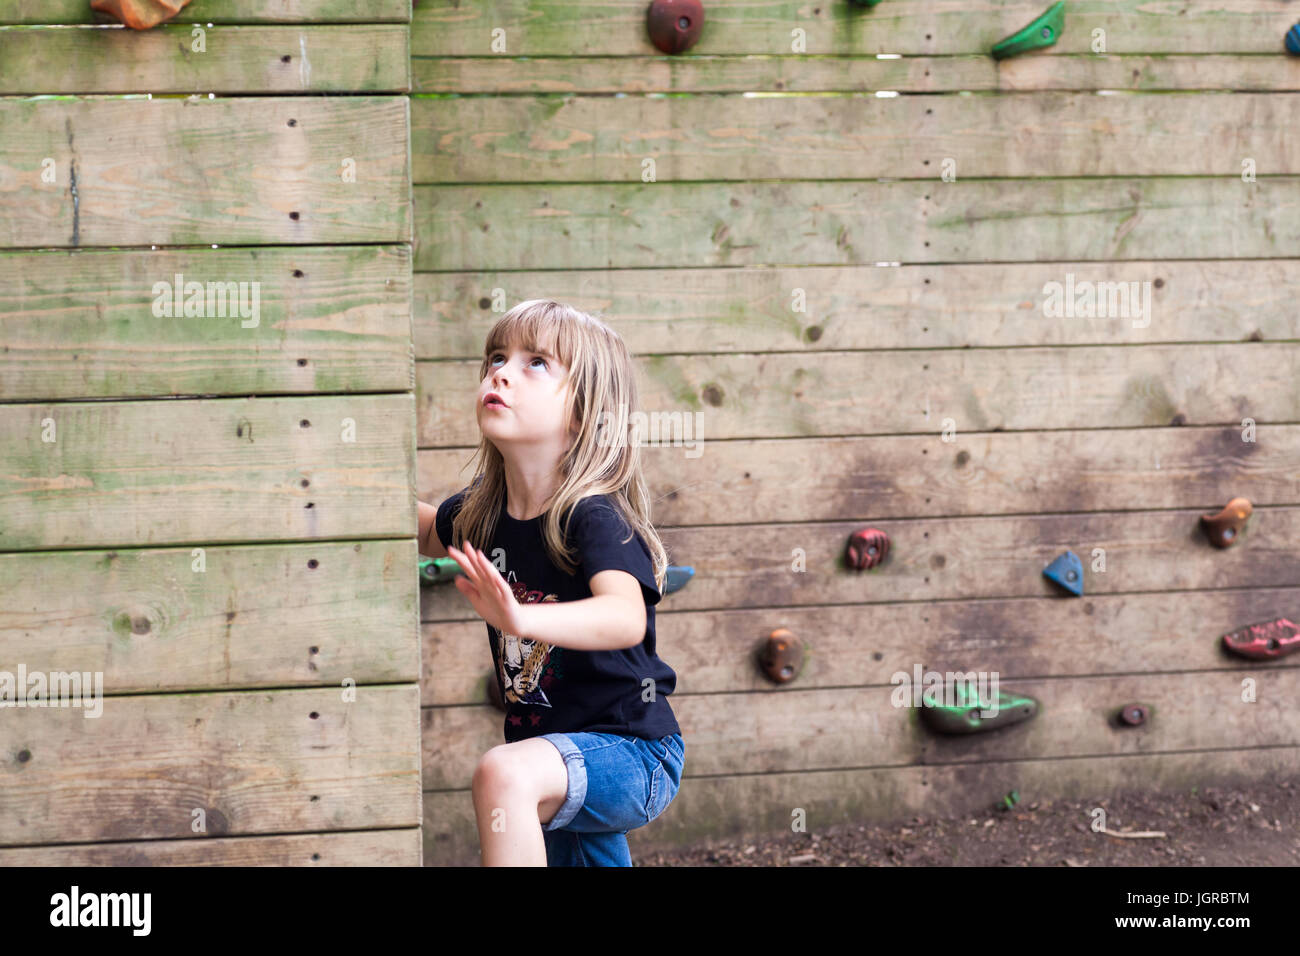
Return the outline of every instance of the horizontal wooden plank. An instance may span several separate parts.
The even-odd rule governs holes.
[[[419,674],[417,549],[413,539],[396,540],[245,547],[206,547],[199,567],[190,549],[138,549],[0,554],[0,661],[23,661],[29,671],[101,672],[107,694],[315,685],[342,686],[345,678],[361,683],[414,682]]]
[[[977,0],[965,3],[909,2],[869,8],[829,1],[811,5],[800,0],[721,0],[708,4],[702,36],[686,56],[714,54],[789,54],[795,52],[793,30],[803,30],[803,51],[809,54],[888,54],[923,55],[987,53],[997,41],[1028,24],[1046,9],[1042,0]],[[646,29],[644,6],[617,2],[574,4],[559,0],[485,0],[470,7],[427,3],[416,5],[412,22],[413,53],[432,56],[548,55],[617,56],[654,54]],[[1295,17],[1286,0],[1224,0],[1208,5],[1151,4],[1140,0],[1095,3],[1075,1],[1068,5],[1065,28],[1056,44],[1034,56],[1092,52],[1093,30],[1104,29],[1109,53],[1283,53],[1283,35]],[[492,49],[493,27],[505,29],[505,50]]]
[[[1289,287],[1300,277],[1300,267],[1292,260],[1206,260],[1157,262],[985,264],[861,268],[848,266],[750,268],[418,273],[414,278],[414,339],[417,359],[481,358],[487,332],[502,313],[493,311],[495,289],[509,294],[501,310],[527,298],[553,298],[598,316],[618,332],[633,354],[675,352],[683,353],[807,351],[854,349],[989,347],[1300,339],[1300,323]],[[1077,291],[1106,282],[1126,282],[1151,298],[1151,323],[1135,326],[1106,310],[1097,317],[1048,318],[1044,312],[1048,282],[1064,283],[1071,274]]]
[[[419,94],[528,93],[644,93],[886,91],[925,93],[961,91],[1090,90],[1179,90],[1300,91],[1300,60],[1277,55],[1173,54],[1128,55],[1090,53],[1022,56],[998,62],[986,54],[899,57],[803,55],[750,56],[694,54],[684,56],[580,56],[546,57],[505,56],[417,57],[412,58],[412,89]]]
[[[1022,803],[1060,799],[1081,800],[1106,808],[1118,795],[1140,791],[1145,794],[1233,786],[1294,776],[1300,769],[1300,748],[1237,748],[1176,754],[1133,754],[1049,760],[997,761],[939,766],[691,777],[688,773],[672,803],[651,825],[628,832],[634,863],[642,853],[722,839],[756,838],[790,831],[793,810],[802,807],[810,834],[840,823],[898,821],[913,816],[960,816],[979,814],[982,821],[1009,791],[1018,789]],[[471,794],[467,789],[424,794],[424,861],[429,866],[478,866],[479,842]],[[686,769],[691,769],[690,739],[686,739]],[[1139,829],[1155,821],[1134,821]],[[1092,817],[1083,817],[1079,823],[1089,827]]]
[[[34,247],[290,243],[403,242],[410,241],[408,107],[406,97],[260,97],[229,99],[146,99],[136,98],[0,99],[0,166],[14,170],[0,181],[0,247]]]
[[[893,705],[900,687],[840,687],[801,690],[796,687],[759,693],[690,695],[672,700],[685,745],[684,777],[742,773],[803,772],[924,764],[966,764],[996,760],[1074,757],[1269,746],[1300,747],[1300,667],[1272,668],[1261,666],[1244,671],[999,680],[1000,690],[1031,695],[1041,704],[1036,718],[993,732],[970,735],[934,735],[920,722],[918,707]],[[424,790],[468,789],[479,756],[504,741],[501,714],[489,705],[422,709]],[[1118,712],[1132,702],[1148,706],[1149,718],[1139,729],[1119,723]],[[960,671],[988,671],[980,655],[968,655]],[[1253,679],[1256,701],[1243,703],[1243,679]]]
[[[905,519],[869,512],[870,517],[804,524],[784,523],[658,529],[672,564],[692,566],[696,572],[690,584],[663,600],[663,611],[879,604],[883,602],[1062,596],[1061,590],[1041,575],[1043,568],[1068,548],[1082,558],[1084,593],[1092,595],[1208,589],[1292,587],[1300,580],[1300,507],[1256,508],[1237,543],[1226,551],[1210,546],[1200,528],[1199,517],[1206,509]],[[871,571],[855,572],[846,568],[843,555],[850,534],[866,525],[882,528],[892,540],[887,561]],[[443,586],[422,599],[424,620],[467,618],[463,595]],[[1105,571],[1097,560],[1093,549],[1104,550]],[[1224,498],[1243,489],[1229,483]],[[1116,508],[1124,506],[1122,490],[1116,490]],[[760,629],[763,638],[779,623]]]
[[[182,23],[262,23],[361,22],[410,22],[412,0],[371,0],[360,7],[352,0],[195,0],[175,18]],[[0,4],[0,23],[51,24],[79,24],[114,21],[106,15],[94,13],[82,0],[3,0]]]
[[[414,183],[640,182],[650,161],[658,181],[741,181],[755,179],[974,178],[1217,175],[1241,176],[1247,158],[1259,174],[1300,174],[1300,150],[1291,147],[1300,118],[1300,93],[1233,93],[1228,111],[1223,92],[1105,95],[1046,91],[1014,96],[993,94],[878,97],[868,92],[812,96],[705,94],[667,98],[643,96],[484,96],[414,100],[411,108]]]
[[[1202,507],[1215,512],[1226,502],[1224,488],[1248,496],[1256,506],[1300,505],[1300,426],[1258,426],[1253,441],[1243,441],[1246,428],[1231,425],[1206,428],[1065,430],[967,435],[945,448],[931,435],[858,438],[762,439],[719,442],[710,446],[707,477],[691,466],[700,459],[650,453],[642,456],[656,527],[747,524],[757,521],[833,521],[859,516],[865,521],[898,518]],[[468,453],[463,449],[429,449],[418,452],[419,498],[436,505],[465,486],[469,477],[459,471]]]
[[[384,395],[66,403],[0,405],[0,446],[7,450],[0,476],[0,551],[157,546],[170,544],[211,545],[236,542],[415,536],[413,401],[410,392]]]
[[[355,702],[347,702],[338,688],[108,697],[98,718],[88,718],[80,708],[13,708],[5,711],[6,783],[0,790],[0,833],[8,846],[62,843],[410,827],[420,825],[419,751],[416,734],[417,685],[357,686]],[[204,811],[206,835],[193,832],[194,810]]]
[[[0,378],[0,399],[7,401],[197,394],[299,393],[409,390],[414,387],[410,340],[410,250],[403,246],[248,248],[0,253],[0,336],[5,372]],[[186,317],[174,304],[188,282],[200,282],[203,315]],[[205,294],[212,283],[215,307],[209,312]],[[227,283],[248,285],[227,297]]]
[[[1066,179],[863,182],[534,184],[415,186],[416,271],[677,267],[926,263],[1300,257],[1300,176],[1262,177],[1252,184],[1227,175],[1220,178]]]
[[[775,688],[784,693],[864,686],[887,686],[895,673],[913,674],[914,665],[943,672],[974,669],[999,672],[1004,679],[1232,669],[1252,676],[1261,665],[1225,655],[1219,637],[1251,623],[1296,615],[1300,605],[1300,587],[1114,595],[1090,594],[1080,600],[1061,602],[1054,597],[885,603],[718,610],[676,611],[677,593],[664,599],[657,612],[657,654],[678,674],[671,705],[695,695],[774,691],[774,687],[755,664],[753,654],[771,631],[784,626],[802,639],[808,649],[807,662],[795,682]],[[483,624],[466,601],[461,600],[472,620],[432,620],[422,627],[421,698],[425,707],[486,704],[492,661]],[[457,612],[452,602],[439,602],[443,611]]]
[[[197,840],[141,841],[101,844],[79,844],[0,849],[0,866],[14,867],[53,866],[187,866],[420,866],[422,857],[421,834],[418,828],[235,838],[209,838]]]
[[[851,352],[644,356],[635,360],[647,426],[640,439],[648,447],[666,447],[699,462],[705,442],[722,439],[938,433],[946,427],[958,432],[1241,423],[1247,416],[1260,423],[1300,422],[1300,342],[1211,344],[1151,345],[1140,349],[1104,346]],[[426,447],[476,444],[480,432],[473,402],[481,362],[417,362],[419,445]],[[698,443],[693,453],[682,441]]]
[[[119,29],[46,29],[0,28],[0,93],[122,93],[373,92],[410,90],[407,25],[369,25],[284,27],[234,26],[204,26],[201,37],[194,36],[190,24],[168,23],[147,31]]]

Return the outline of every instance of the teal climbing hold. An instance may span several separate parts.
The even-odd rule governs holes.
[[[670,594],[680,589],[686,585],[695,573],[692,566],[669,566],[666,573],[666,579],[664,595]]]
[[[1043,571],[1044,576],[1070,591],[1076,596],[1081,596],[1083,592],[1083,578],[1081,562],[1078,556],[1068,550],[1051,562]]]
[[[1288,52],[1293,55],[1300,56],[1300,23],[1292,26],[1288,31],[1285,37],[1285,45]]]

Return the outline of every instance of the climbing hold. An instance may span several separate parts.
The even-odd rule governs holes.
[[[1226,548],[1234,544],[1253,509],[1249,499],[1238,497],[1232,499],[1219,514],[1201,516],[1201,524],[1211,544],[1219,548]]]
[[[1300,23],[1292,26],[1288,31],[1285,37],[1285,46],[1288,52],[1293,55],[1300,56]]]
[[[648,10],[647,27],[653,45],[662,52],[672,54],[684,52],[696,43],[702,31],[704,20],[704,12],[701,0],[653,0]]]
[[[431,585],[445,583],[453,580],[456,575],[465,573],[453,558],[421,559],[418,564],[419,576],[421,585]]]
[[[192,0],[91,0],[90,6],[93,11],[106,13],[132,29],[147,29],[176,16]]]
[[[496,674],[489,670],[487,678],[487,692],[490,703],[503,713],[508,711],[502,699],[500,686]]]
[[[953,734],[967,734],[994,730],[1030,719],[1038,712],[1038,703],[1034,698],[998,691],[996,709],[980,697],[978,691],[965,683],[959,682],[954,685],[955,705],[929,704],[924,699],[920,715],[934,732]],[[990,711],[987,715],[981,715],[981,711]]]
[[[1080,560],[1072,551],[1067,550],[1051,562],[1043,571],[1044,576],[1070,591],[1076,596],[1081,596],[1083,592],[1083,583],[1082,568]]]
[[[855,5],[860,6],[873,7],[881,2],[881,0],[850,0]]]
[[[992,56],[996,59],[1003,59],[1054,44],[1064,28],[1064,0],[1060,0],[1045,12],[1025,27],[998,42],[992,49]]]
[[[1132,726],[1139,726],[1146,722],[1148,714],[1148,710],[1145,706],[1138,704],[1130,704],[1122,708],[1119,715],[1122,722],[1127,725]]]
[[[870,569],[884,561],[889,552],[890,543],[887,533],[875,528],[863,528],[850,535],[846,551],[846,564],[856,570]]]
[[[778,628],[771,633],[760,655],[760,665],[770,679],[778,683],[785,683],[794,679],[801,670],[804,658],[802,643],[788,629]]]
[[[996,804],[996,808],[1000,810],[1006,811],[1011,809],[1019,803],[1020,799],[1018,791],[1012,790],[1007,794]]]
[[[1300,649],[1300,629],[1288,619],[1281,618],[1251,625],[1223,636],[1224,646],[1228,651],[1247,658],[1259,660],[1272,660],[1286,656]]]
[[[666,580],[663,595],[670,594],[684,587],[694,575],[694,570],[692,566],[668,566],[666,573]]]

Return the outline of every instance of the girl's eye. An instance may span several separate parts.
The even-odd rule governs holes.
[[[543,365],[549,369],[549,363],[547,363],[545,359],[539,356],[535,356],[529,364],[532,362],[542,362]],[[502,357],[503,353],[493,353],[489,360],[490,364],[494,362],[497,358]]]

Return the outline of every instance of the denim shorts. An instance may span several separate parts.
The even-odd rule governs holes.
[[[649,823],[665,810],[679,789],[684,761],[684,747],[680,733],[650,740],[608,733],[580,732],[540,735],[556,746],[565,761],[568,777],[566,799],[543,829],[549,866],[633,866],[625,833]]]

